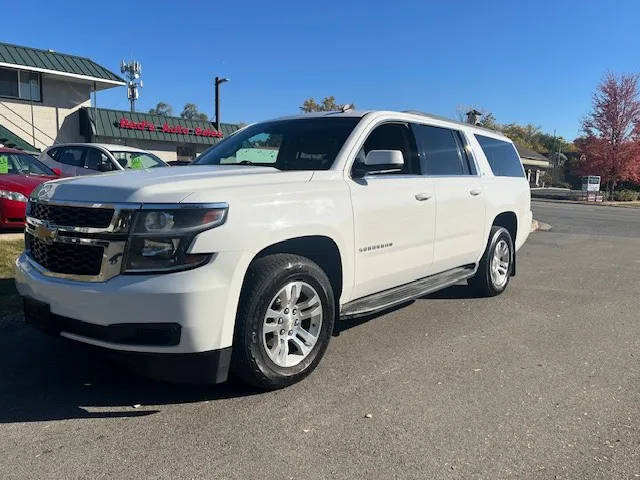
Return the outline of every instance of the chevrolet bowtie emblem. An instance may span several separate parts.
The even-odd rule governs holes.
[[[46,244],[51,245],[57,238],[57,227],[46,224],[38,224],[35,230],[35,237]]]

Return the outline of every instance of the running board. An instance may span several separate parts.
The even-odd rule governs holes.
[[[347,318],[365,315],[390,308],[396,305],[404,303],[434,292],[455,284],[473,276],[477,269],[477,265],[469,265],[451,269],[431,276],[425,277],[410,283],[396,287],[374,294],[351,301],[342,306],[341,311],[341,318]]]

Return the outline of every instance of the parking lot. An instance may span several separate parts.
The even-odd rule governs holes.
[[[319,368],[306,380],[287,389],[266,394],[231,383],[203,388],[161,384],[131,375],[89,351],[46,336],[23,325],[19,315],[0,319],[0,478],[346,478],[543,478],[632,478],[640,476],[640,294],[640,209],[534,202],[534,217],[553,225],[552,231],[533,233],[518,256],[518,273],[505,294],[496,298],[474,298],[465,286],[456,286],[374,318],[342,324]]]

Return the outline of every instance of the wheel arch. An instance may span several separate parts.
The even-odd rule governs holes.
[[[516,252],[515,247],[517,239],[518,225],[518,221],[516,213],[510,210],[508,211],[503,211],[494,218],[492,226],[499,226],[507,229],[511,237],[513,245],[512,260],[512,267],[511,276],[516,276]]]
[[[303,256],[313,261],[321,267],[327,275],[331,283],[336,301],[338,303],[343,290],[344,280],[344,265],[339,247],[335,241],[328,236],[322,235],[309,235],[305,236],[294,237],[279,241],[263,248],[253,257],[252,262],[267,255],[279,253],[288,253]]]

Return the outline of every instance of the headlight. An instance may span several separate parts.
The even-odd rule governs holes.
[[[6,199],[26,203],[29,199],[24,195],[18,192],[9,191],[5,190],[0,190],[0,198],[2,199]]]
[[[205,230],[216,227],[225,222],[228,208],[224,205],[207,206],[203,205],[186,205],[179,208],[160,208],[148,207],[136,212],[123,263],[123,273],[142,273],[179,271],[197,267],[209,261],[211,254],[187,254],[188,249],[195,235]]]

